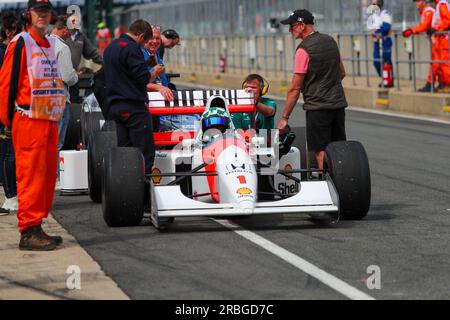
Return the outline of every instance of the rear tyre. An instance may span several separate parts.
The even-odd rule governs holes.
[[[102,164],[103,158],[107,150],[117,146],[117,137],[115,132],[103,132],[99,131],[91,135],[89,140],[88,147],[88,177],[89,195],[92,201],[99,204],[102,200],[101,188],[102,186]]]
[[[76,103],[72,103],[66,107],[69,107],[70,117],[69,123],[68,125],[66,135],[62,149],[63,150],[76,150],[78,145],[81,140],[81,124],[80,120],[81,114],[81,105]]]
[[[99,121],[104,120],[103,116],[101,112],[83,112],[81,116],[81,130],[82,140],[84,144],[84,145],[88,146],[89,144],[89,137],[95,132],[101,131],[101,126]]]
[[[144,215],[145,193],[145,167],[143,155],[139,149],[135,148],[112,148],[106,152],[103,163],[102,198],[102,210],[104,219],[108,226],[113,227],[117,227],[136,226],[140,224]]]
[[[338,192],[340,205],[340,218],[344,220],[358,220],[364,218],[369,211],[371,198],[371,183],[369,163],[366,152],[362,144],[356,141],[342,141],[330,143],[325,150],[325,164]]]

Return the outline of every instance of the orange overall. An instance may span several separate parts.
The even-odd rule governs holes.
[[[103,56],[104,51],[106,48],[111,42],[111,37],[110,32],[108,28],[102,28],[97,31],[97,38],[99,53]]]
[[[450,4],[445,0],[441,0],[437,5],[435,13],[433,18],[432,27],[439,32],[448,31],[450,30]],[[432,35],[432,41],[433,45],[438,53],[438,60],[450,61],[449,46],[449,34],[445,35]],[[438,77],[441,85],[450,86],[450,63],[441,63],[438,72]]]
[[[58,134],[57,123],[54,119],[39,119],[35,113],[18,112],[21,106],[28,106],[33,111],[35,101],[50,101],[44,112],[53,111],[52,106],[60,96],[41,96],[30,88],[35,88],[59,91],[62,85],[61,78],[49,76],[53,82],[47,87],[44,81],[49,79],[35,77],[37,68],[32,70],[34,82],[30,82],[30,76],[28,70],[29,55],[27,55],[27,47],[24,46],[21,54],[20,71],[17,94],[15,102],[16,106],[12,123],[12,134],[16,163],[17,188],[19,208],[17,212],[19,231],[22,232],[30,227],[40,225],[43,219],[47,217],[51,208],[55,189]],[[0,79],[5,80],[0,82],[0,121],[5,125],[11,128],[11,122],[8,116],[9,98],[14,52],[18,41],[13,39],[6,52],[3,65],[0,71]],[[30,30],[29,34],[38,46],[45,50],[51,49],[50,42],[39,37]],[[47,57],[40,57],[41,61],[46,62],[53,68],[57,68],[52,60]],[[65,103],[65,98],[56,102],[59,110],[60,104]],[[40,53],[33,51],[33,60]],[[52,69],[51,73],[56,70],[55,74],[59,74],[58,69]]]
[[[421,20],[419,24],[411,28],[412,33],[415,34],[423,33],[432,27],[432,23],[435,9],[428,5],[421,11],[419,11],[420,17],[421,15]],[[440,68],[440,64],[432,64],[433,78],[431,80],[431,67],[428,74],[428,83],[434,84],[438,72]],[[432,60],[439,60],[439,52],[436,46],[432,46],[432,53],[431,51]]]

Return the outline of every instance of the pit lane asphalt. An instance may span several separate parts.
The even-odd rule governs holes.
[[[450,125],[432,123],[347,110],[347,130],[349,139],[361,141],[365,147],[370,161],[372,184],[372,202],[370,212],[365,220],[353,222],[339,222],[336,226],[317,225],[301,216],[280,216],[257,217],[237,222],[244,228],[252,231],[310,262],[376,299],[450,299],[450,277],[448,273],[450,262],[450,196]],[[168,232],[158,233],[146,219],[140,227],[112,229],[107,227],[103,220],[100,205],[93,204],[87,196],[56,196],[53,213],[56,219],[78,240],[81,245],[102,267],[106,274],[112,278],[131,299],[346,299],[346,297],[210,219],[178,219]],[[369,290],[366,284],[367,268],[372,265],[380,266],[381,274],[381,290]],[[298,107],[293,116],[298,125],[304,125],[304,112]],[[282,101],[278,101],[279,112],[284,105]]]

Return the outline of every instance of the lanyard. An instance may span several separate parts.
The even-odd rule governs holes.
[[[45,57],[50,68],[50,72],[53,76],[53,72],[51,72],[52,66],[50,59],[48,57],[41,46],[39,44],[33,37],[31,37],[36,44],[39,48]],[[56,88],[57,84],[55,77],[52,77],[51,83],[53,88]]]

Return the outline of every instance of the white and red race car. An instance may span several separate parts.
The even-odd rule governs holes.
[[[326,168],[322,171],[306,166],[307,151],[304,141],[304,131],[297,134],[297,143],[283,157],[279,157],[279,135],[261,135],[252,130],[247,131],[235,130],[232,121],[226,133],[210,135],[204,133],[200,124],[195,131],[177,131],[155,132],[154,138],[157,149],[152,175],[145,175],[143,156],[137,148],[115,148],[115,132],[96,132],[89,139],[89,183],[91,199],[101,203],[105,222],[112,227],[139,225],[147,209],[156,228],[165,229],[175,218],[188,217],[238,217],[268,214],[306,214],[314,218],[335,221],[342,219],[361,219],[367,215],[370,205],[370,172],[366,152],[359,142],[352,141],[336,142],[329,145],[326,151]],[[177,91],[175,102],[167,103],[159,93],[149,93],[149,111],[153,116],[191,114],[201,115],[211,108],[222,108],[227,115],[239,112],[255,112],[252,95],[242,90],[216,90],[212,91]],[[314,171],[319,174],[312,178]]]

